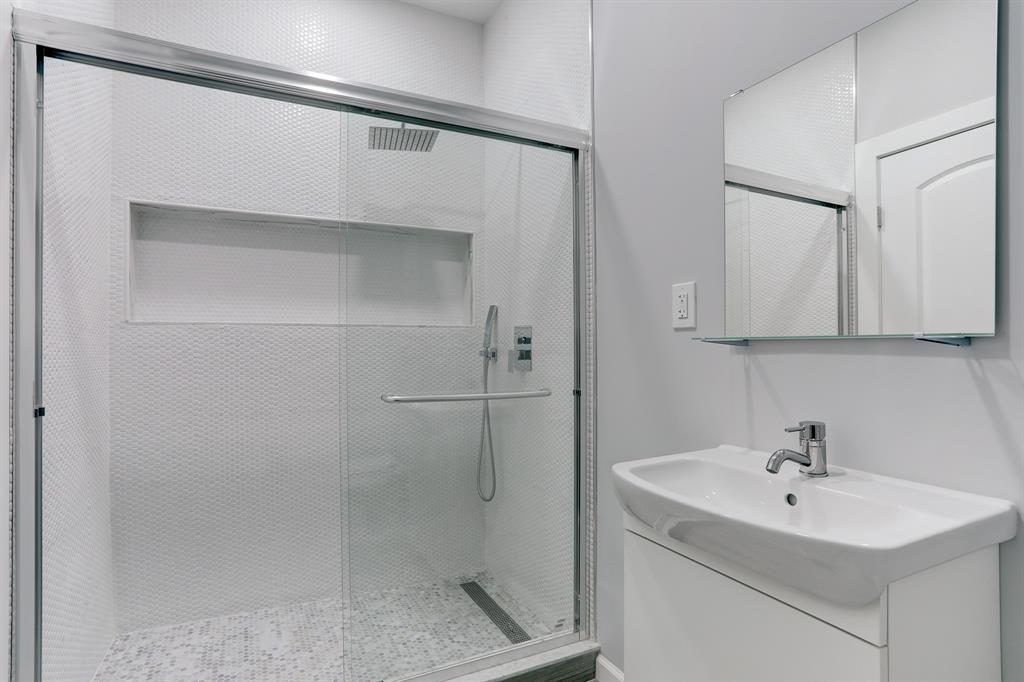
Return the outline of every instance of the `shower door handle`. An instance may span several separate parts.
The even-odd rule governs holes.
[[[465,394],[429,395],[399,395],[381,394],[381,401],[388,403],[412,403],[435,402],[482,401],[546,397],[551,395],[551,389],[541,388],[534,390],[511,392],[500,392]]]

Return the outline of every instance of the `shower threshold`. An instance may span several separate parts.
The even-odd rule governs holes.
[[[373,682],[417,673],[511,646],[513,642],[548,636],[554,631],[508,595],[506,591],[486,573],[468,579],[452,580],[354,595],[348,610],[339,596],[298,604],[285,605],[125,633],[115,638],[93,678],[95,682],[113,682],[221,680],[267,682],[300,679],[321,682]]]

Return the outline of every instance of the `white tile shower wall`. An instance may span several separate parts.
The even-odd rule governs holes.
[[[591,85],[590,0],[558,0],[547,2],[532,0],[503,0],[484,26],[483,39],[484,63],[484,94],[487,107],[587,130],[591,129]]]
[[[855,124],[854,90],[856,38],[848,38],[755,85],[725,102],[725,162],[820,185],[853,191]],[[727,286],[726,334],[739,336],[826,335],[837,333],[838,305],[835,289],[837,244],[834,214],[824,216],[824,209],[751,194],[743,222],[736,222],[740,215],[726,206],[727,218],[739,241],[728,241],[726,273],[735,286]],[[809,280],[821,283],[823,287],[807,287]],[[782,296],[783,292],[800,292],[798,297]],[[743,282],[734,281],[735,273],[743,273]],[[780,256],[787,267],[777,268]]]
[[[343,285],[348,307],[349,324],[381,323],[398,325],[453,324],[481,324],[484,250],[484,138],[441,130],[431,152],[407,152],[369,149],[368,139],[370,126],[396,126],[400,124],[353,113],[345,116],[342,158],[342,166],[349,169],[344,186],[345,217],[354,221],[378,222],[456,230],[474,234],[471,257],[474,272],[468,293],[471,320],[442,311],[438,301],[425,301],[424,297],[452,274],[454,252],[446,256],[435,249],[435,267],[422,272],[411,258],[406,265],[396,258],[381,259],[377,256],[387,237],[354,228],[346,234],[348,274]],[[423,257],[430,244],[406,239],[401,248],[418,250]]]
[[[323,226],[281,221],[268,221],[265,217],[241,219],[238,214],[176,209],[150,209],[138,204],[131,208],[129,319],[135,322],[234,323],[339,324],[340,318],[339,297],[341,230],[338,220]]]
[[[567,154],[489,141],[486,152],[487,304],[498,304],[498,364],[491,369],[493,389],[520,390],[536,386],[551,386],[551,398],[492,404],[498,492],[487,508],[486,558],[488,570],[521,602],[533,610],[549,627],[573,627],[574,530],[573,371],[574,354],[572,164]],[[538,2],[505,0],[484,26],[485,106],[586,129],[590,129],[590,5],[586,1]],[[533,325],[535,358],[532,372],[506,373],[505,351],[511,345],[514,325]]]
[[[486,557],[488,570],[520,601],[532,609],[550,628],[560,624],[571,628],[573,611],[574,503],[573,390],[574,382],[573,247],[573,195],[571,157],[565,153],[493,142],[488,143],[487,278],[488,303],[499,306],[497,337],[499,360],[492,368],[492,390],[523,390],[539,386],[550,387],[552,397],[492,404],[491,410],[498,490],[493,501],[486,506]],[[513,345],[513,328],[517,325],[533,326],[533,371],[507,374],[505,350]]]
[[[143,200],[250,211],[259,211],[339,220],[342,214],[343,165],[339,162],[343,141],[342,119],[337,112],[138,76],[117,74],[114,81],[116,131],[114,195],[117,200]],[[115,241],[123,243],[128,232],[118,232]]]
[[[424,231],[418,234],[398,234],[368,229],[351,229],[346,231],[344,242],[347,274],[348,322],[355,325],[436,326],[449,327],[470,325],[472,321],[472,234],[447,231]]]
[[[112,327],[112,481],[119,627],[125,631],[331,596],[341,588],[341,498],[344,427],[339,389],[346,377],[340,358],[344,342],[343,331],[337,326],[267,325],[117,325]]]
[[[748,287],[748,327],[744,333],[752,336],[825,335],[837,333],[838,327],[836,213],[834,209],[796,202],[751,192],[749,196],[747,261]]]
[[[109,226],[111,167],[111,74],[52,59],[46,65],[44,152],[43,344],[43,395],[48,409],[43,428],[43,651],[43,677],[48,680],[89,680],[115,634],[109,471],[110,434],[109,409],[109,328],[105,311],[109,293],[107,237]]]
[[[471,104],[482,102],[482,33],[480,25],[393,0],[287,0],[177,0],[173,2],[148,2],[136,0],[117,0],[117,28],[175,42],[284,66]]]
[[[345,322],[339,304],[339,287],[345,283],[349,324],[464,326],[471,324],[471,234],[452,230],[394,229],[381,225],[344,228],[338,219],[313,225],[292,218],[199,209],[166,208],[132,204],[130,255],[130,320],[137,322],[335,324]],[[342,278],[341,257],[345,262],[348,278]]]
[[[339,387],[344,378],[342,334],[338,327],[126,324],[125,318],[129,198],[338,219],[341,213],[340,128],[337,112],[116,73],[114,190],[111,200],[111,335],[112,503],[119,627],[128,630],[327,596],[341,588],[341,556],[339,524],[343,424]],[[341,309],[337,278],[327,296]]]
[[[352,594],[357,594],[439,580],[471,576],[483,569],[484,523],[483,505],[476,493],[476,466],[481,410],[480,403],[388,404],[379,400],[382,393],[431,394],[481,391],[480,365],[481,329],[472,327],[454,328],[423,327],[414,330],[376,326],[349,326],[344,397],[347,402],[347,517],[345,525]]]
[[[432,154],[367,151],[367,119],[120,74],[114,77],[118,140],[111,240],[113,377],[113,501],[120,626],[129,629],[320,597],[340,588],[346,540],[351,536],[350,578],[355,589],[380,589],[475,573],[483,568],[482,510],[473,483],[477,434],[475,420],[451,409],[413,419],[414,409],[380,403],[383,390],[435,392],[446,383],[478,389],[478,331],[408,329],[124,324],[124,255],[128,199],[338,218],[345,217],[477,230],[482,227],[483,145],[443,131]],[[252,12],[252,3],[189,2],[124,4],[120,27],[218,50],[444,97],[480,101],[480,27],[397,3],[272,3]],[[345,320],[348,279],[342,257],[338,305]],[[403,540],[381,546],[379,533],[383,518]],[[351,505],[344,500],[350,470],[354,489]],[[374,342],[356,346],[368,334]]]
[[[369,126],[399,126],[395,122],[354,114],[346,116],[342,165],[350,170],[346,177],[345,190],[346,218],[359,221],[395,223],[472,231],[481,229],[483,222],[483,176],[484,142],[482,138],[446,131],[440,131],[431,152],[408,152],[368,149]]]
[[[85,308],[68,307],[64,316],[49,317],[50,351],[57,351],[63,368],[72,373],[76,381],[50,389],[51,403],[70,410],[52,421],[47,435],[60,446],[46,472],[49,493],[64,496],[52,525],[48,525],[47,549],[51,554],[51,576],[47,576],[48,596],[44,604],[45,646],[52,657],[44,669],[49,680],[87,680],[114,633],[109,514],[106,477],[107,459],[103,443],[107,438],[107,417],[102,404],[73,405],[69,391],[76,391],[92,400],[104,393],[106,380],[97,374],[107,359],[97,340],[106,333]],[[110,81],[58,68],[52,75],[69,86],[69,93],[54,100],[55,116],[46,122],[51,138],[47,158],[53,160],[55,151],[67,165],[59,177],[50,173],[43,188],[63,209],[47,223],[55,233],[46,262],[71,268],[104,260],[106,255],[95,250],[97,231],[104,228],[102,195],[109,192]],[[0,93],[12,93],[13,49],[10,31],[11,9],[17,7],[105,25],[112,24],[112,13],[104,0],[1,0],[0,5]],[[12,186],[12,97],[0,115],[3,188]],[[84,268],[70,273],[84,288],[74,292],[79,301],[105,297],[105,283],[96,281]],[[0,273],[3,307],[9,311],[9,240],[4,240]],[[0,224],[9,225],[11,216],[10,193],[5,191],[0,199]],[[0,356],[9,354],[9,314],[4,313]],[[0,575],[9,575],[9,534],[0,559]],[[0,637],[8,641],[10,613],[0,618]],[[0,654],[0,670],[7,671],[10,662],[8,646]],[[4,483],[0,508],[8,508],[9,488]],[[8,413],[9,390],[2,390],[3,413]],[[4,580],[2,604],[8,605],[9,582]],[[72,343],[72,331],[81,334],[86,343]],[[87,130],[68,128],[80,120],[85,122]],[[63,250],[70,247],[85,247],[73,254]],[[58,290],[65,297],[71,289],[62,285]],[[85,600],[78,590],[87,588]],[[94,386],[82,383],[95,378]]]
[[[10,240],[5,238],[0,241],[0,358],[10,358]],[[11,32],[11,20],[12,4],[10,0],[0,0],[0,92],[6,96],[13,92],[13,42]],[[0,630],[0,642],[10,642],[10,579],[11,535],[7,531],[0,542],[0,599]],[[13,96],[9,105],[0,106],[0,187],[12,187],[13,151]],[[10,466],[0,465],[0,510],[8,510],[10,506]],[[3,370],[4,381],[0,387],[0,414],[6,415],[10,414],[10,370]],[[11,225],[12,213],[11,192],[0,192],[0,225]],[[0,646],[0,677],[5,676],[10,664],[9,646]],[[11,435],[9,423],[4,429],[9,444]]]
[[[382,393],[426,394],[481,391],[480,356],[486,290],[487,236],[484,219],[484,140],[443,130],[430,153],[368,150],[368,126],[396,124],[355,114],[348,116],[343,163],[349,170],[345,191],[346,215],[355,220],[396,222],[472,231],[471,290],[472,326],[365,326],[368,319],[398,325],[422,323],[427,306],[418,303],[423,291],[403,297],[402,292],[441,276],[447,265],[426,273],[414,268],[377,267],[374,252],[382,241],[358,230],[347,231],[346,273],[342,287],[348,312],[347,381],[343,388],[348,420],[346,541],[348,574],[353,595],[459,577],[469,577],[484,568],[484,508],[476,493],[476,460],[479,443],[480,404],[446,403],[431,405],[384,404],[379,398]],[[434,323],[452,324],[447,315]]]
[[[106,27],[114,28],[116,11],[116,3],[121,0],[13,0],[12,5],[16,8]]]
[[[724,104],[725,162],[802,181],[848,191],[853,191],[854,171],[855,112],[854,101],[855,87],[856,37],[850,37],[807,58],[726,100]]]
[[[750,327],[750,296],[751,292],[749,266],[750,224],[749,217],[751,193],[747,190],[727,185],[724,189],[725,208],[724,213],[725,245],[725,280],[724,284],[725,308],[725,336],[744,336]]]
[[[472,231],[470,302],[473,326],[435,326],[459,322],[447,314],[437,315],[436,304],[421,299],[451,267],[440,260],[430,272],[389,259],[391,266],[382,268],[376,254],[384,243],[380,236],[354,229],[346,232],[346,271],[342,289],[348,316],[347,380],[343,388],[348,420],[345,541],[351,593],[357,595],[458,577],[470,577],[484,568],[484,507],[476,493],[476,460],[479,443],[480,404],[395,405],[381,402],[381,393],[428,394],[482,390],[479,355],[486,293],[487,236],[484,219],[484,140],[443,130],[430,153],[369,150],[368,127],[397,124],[355,114],[347,116],[343,163],[349,170],[344,190],[345,215],[354,220],[379,221]],[[421,323],[433,308],[433,326],[407,327]],[[369,321],[403,326],[367,325]],[[351,637],[365,637],[367,632],[352,632]],[[404,248],[424,249],[407,242]],[[357,620],[351,628],[363,629]]]

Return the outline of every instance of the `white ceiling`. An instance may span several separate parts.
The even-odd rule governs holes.
[[[501,0],[400,0],[406,3],[422,7],[429,10],[483,24],[488,20],[500,4]]]

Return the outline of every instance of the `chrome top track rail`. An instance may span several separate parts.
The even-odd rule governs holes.
[[[586,151],[590,145],[590,134],[586,131],[494,110],[351,81],[309,71],[285,69],[271,64],[177,44],[116,30],[49,16],[15,8],[13,15],[13,32],[15,40],[44,47],[47,56],[124,71],[252,94],[256,92],[264,96],[315,106],[368,114],[394,120],[425,124],[525,144]]]

